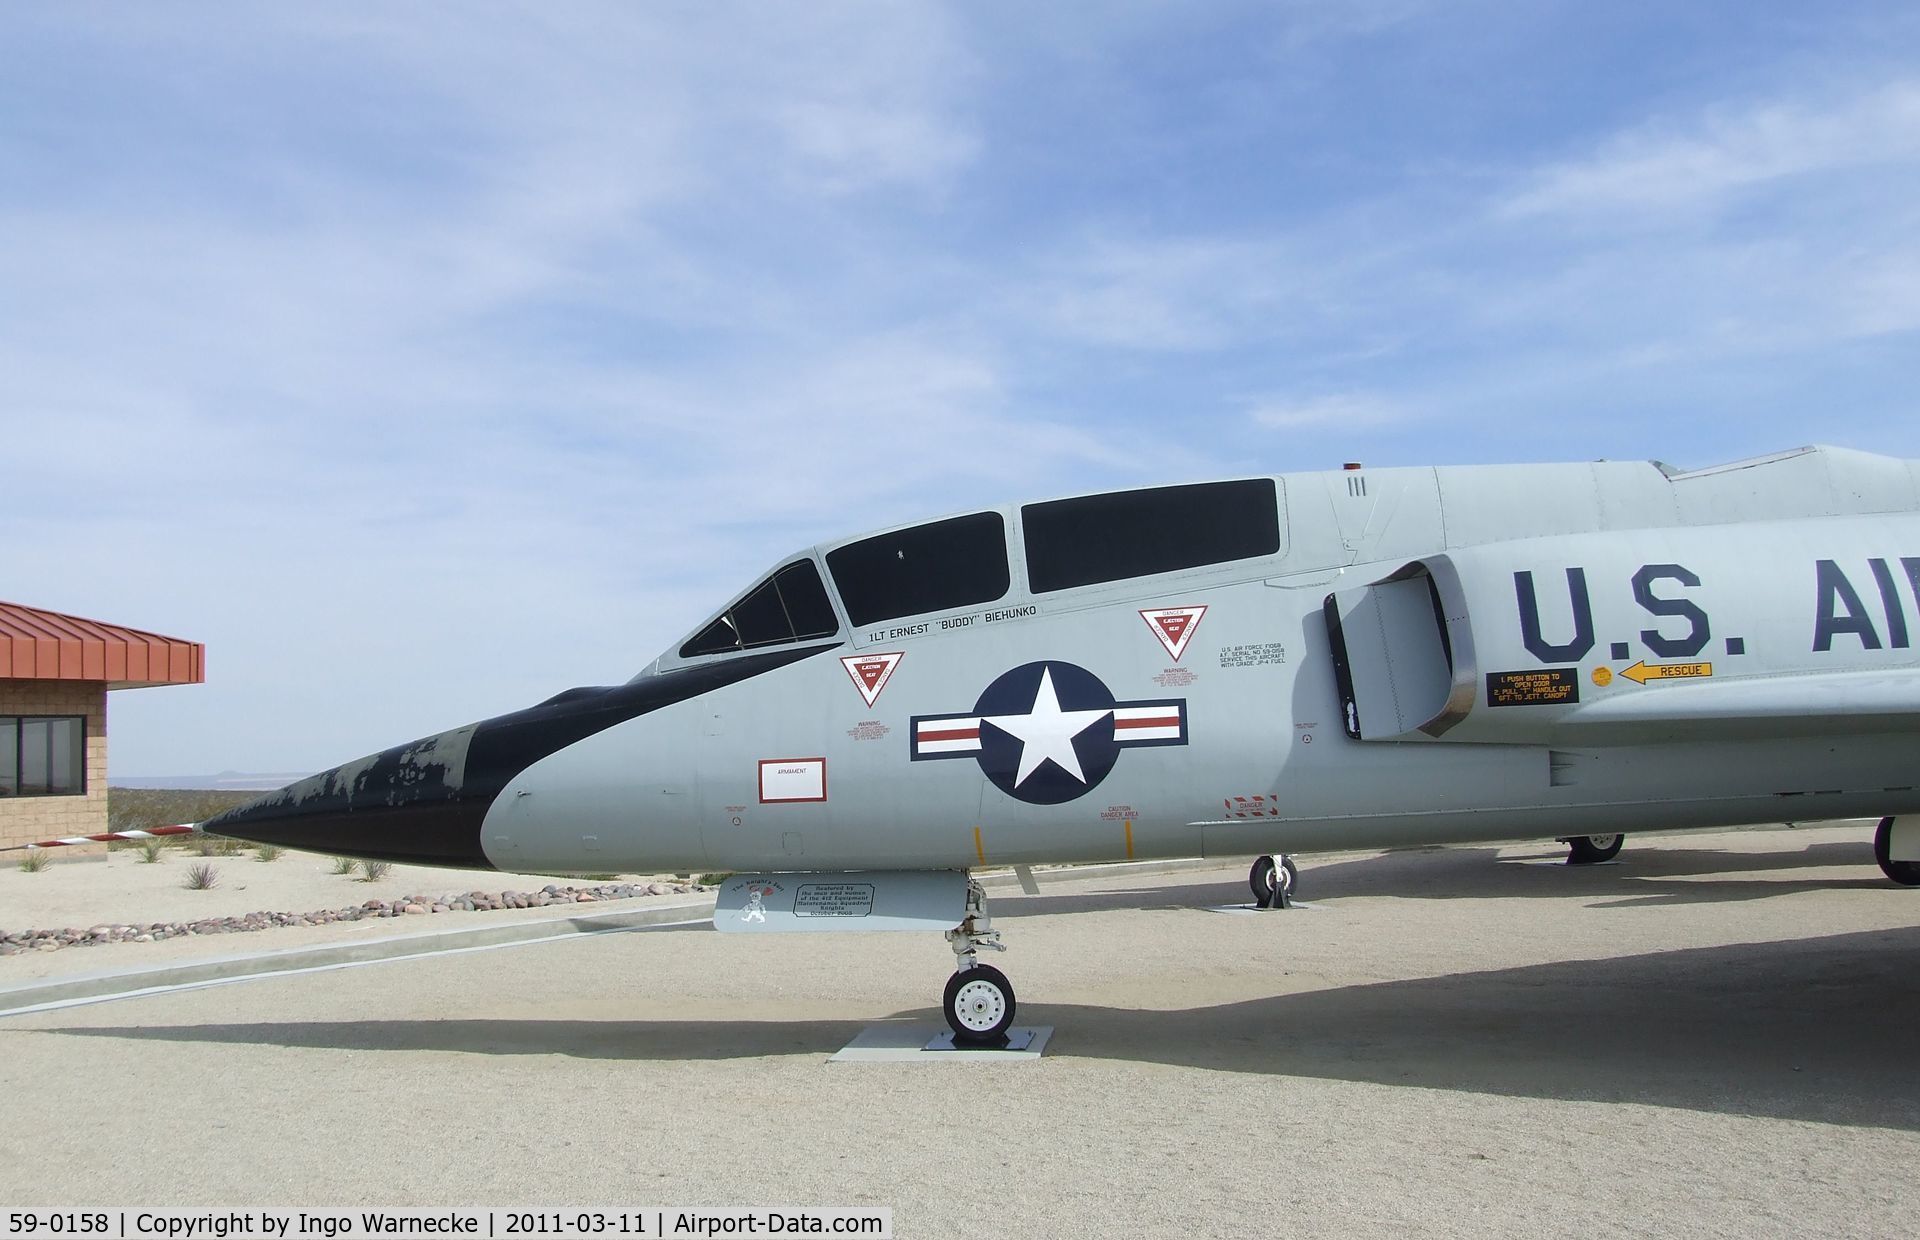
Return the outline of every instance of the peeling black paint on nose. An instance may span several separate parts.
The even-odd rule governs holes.
[[[212,833],[292,848],[380,860],[466,868],[491,868],[480,848],[480,824],[495,795],[511,773],[487,769],[488,752],[475,753],[477,739],[497,721],[489,721],[389,749],[301,781],[209,820],[204,828]]]
[[[494,869],[481,847],[481,827],[487,811],[509,781],[539,759],[617,724],[836,647],[836,643],[747,656],[643,678],[622,686],[569,690],[540,705],[392,748],[316,775],[210,819],[203,827],[209,833],[290,848],[393,862],[479,869]]]

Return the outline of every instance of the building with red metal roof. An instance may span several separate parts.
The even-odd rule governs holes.
[[[0,847],[53,837],[100,833],[107,830],[107,695],[110,690],[203,682],[205,650],[202,644],[50,611],[0,601]]]

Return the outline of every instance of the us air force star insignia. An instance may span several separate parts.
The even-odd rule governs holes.
[[[1186,699],[1117,702],[1105,684],[1085,668],[1059,661],[1039,661],[1018,667],[993,680],[967,715],[915,716],[912,720],[912,760],[976,758],[985,776],[1006,794],[1033,804],[1056,804],[1075,799],[1099,785],[1111,771],[1122,748],[1187,744]]]

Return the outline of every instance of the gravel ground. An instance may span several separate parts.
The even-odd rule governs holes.
[[[993,895],[1024,1022],[1057,1027],[1047,1057],[1030,1063],[830,1064],[825,1059],[870,1022],[935,1022],[949,954],[932,935],[722,936],[698,929],[643,931],[238,984],[0,1020],[0,1154],[7,1204],[311,1205],[870,1204],[893,1206],[899,1236],[1348,1235],[1413,1229],[1435,1234],[1907,1235],[1920,1200],[1920,1079],[1908,1070],[1920,1005],[1909,962],[1920,945],[1920,894],[1884,883],[1860,825],[1632,841],[1620,864],[1575,871],[1548,863],[1558,849],[1464,849],[1305,864],[1306,910],[1255,914],[1214,911],[1246,900],[1243,865],[1195,874],[1061,881],[1036,896]]]
[[[397,865],[376,882],[331,873],[333,859],[289,851],[273,862],[257,862],[250,853],[206,859],[187,851],[168,850],[162,863],[143,864],[135,851],[121,851],[94,858],[61,861],[38,873],[0,868],[0,933],[24,931],[233,918],[260,912],[303,914],[422,894],[431,898],[475,891],[540,893],[548,885],[586,889],[613,885],[595,880]],[[153,942],[82,943],[49,953],[24,948],[9,956],[0,951],[0,986],[84,974],[110,973],[213,958],[496,924],[504,917],[527,917],[512,911],[475,912],[455,910],[427,915],[369,919],[308,927],[274,927],[243,934],[192,935]],[[679,901],[711,910],[712,894],[672,895],[551,907],[539,913],[611,911]],[[212,889],[190,891],[182,884],[190,867],[205,862],[217,867],[220,882]],[[616,882],[646,881],[648,876],[624,876]]]
[[[100,858],[62,860],[59,850],[47,850],[55,862],[40,873],[21,872],[16,861],[0,867],[0,931],[90,926],[102,922],[167,922],[242,915],[257,911],[308,912],[412,894],[437,895],[472,891],[537,890],[548,884],[592,886],[596,881],[394,864],[377,883],[331,873],[333,859],[309,853],[287,852],[272,862],[255,861],[253,852],[203,858],[191,850],[166,849],[161,863],[143,864],[137,851],[123,849]],[[207,890],[189,890],[184,886],[190,867],[210,863],[217,871],[217,886]]]

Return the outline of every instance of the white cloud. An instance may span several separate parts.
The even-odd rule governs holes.
[[[1396,403],[1380,396],[1358,393],[1346,393],[1299,400],[1267,400],[1256,403],[1248,412],[1248,417],[1258,426],[1276,430],[1333,429],[1337,430],[1374,429],[1404,423],[1409,417],[1409,412]]]
[[[1042,332],[1074,342],[1108,348],[1176,353],[1217,350],[1319,329],[1348,312],[1353,289],[1346,281],[1369,255],[1325,249],[1313,254],[1307,233],[1275,231],[1248,236],[1159,234],[1115,229],[1041,254],[1030,270],[1015,272],[1002,293],[1009,311]]]
[[[1500,214],[1510,218],[1572,214],[1603,219],[1621,214],[1665,216],[1715,208],[1744,192],[1773,187],[1792,179],[1890,164],[1909,165],[1920,153],[1920,84],[1900,81],[1838,102],[1772,101],[1714,108],[1695,120],[1653,122],[1612,137],[1590,156],[1548,166],[1534,174],[1501,205]]]

